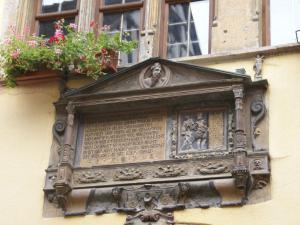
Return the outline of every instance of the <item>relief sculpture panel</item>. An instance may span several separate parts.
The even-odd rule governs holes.
[[[165,155],[166,116],[166,112],[162,111],[157,112],[143,112],[132,114],[110,115],[109,117],[85,118],[83,126],[83,140],[80,164],[82,166],[92,166],[114,164],[151,161],[156,160],[163,160]]]
[[[181,153],[195,152],[199,152],[207,150],[226,150],[226,142],[225,119],[225,110],[210,111],[192,110],[188,110],[186,111],[182,111],[179,115],[179,124],[178,141],[179,139],[178,148],[178,152]]]

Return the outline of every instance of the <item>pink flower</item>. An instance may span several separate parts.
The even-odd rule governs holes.
[[[95,27],[96,23],[94,20],[90,22],[90,27],[93,28]]]
[[[37,46],[38,44],[38,42],[34,40],[30,40],[32,41],[27,41],[27,43],[29,47],[33,47],[33,48]]]
[[[79,56],[80,60],[85,60],[86,58],[86,56],[85,55],[81,55]]]
[[[75,23],[71,23],[70,22],[69,27],[73,29],[77,29],[77,25]]]
[[[10,45],[12,41],[11,38],[5,38],[2,43],[2,44],[6,46]]]
[[[27,34],[31,33],[30,32],[30,28],[27,24],[24,29],[24,33]]]
[[[109,31],[111,27],[109,26],[111,25],[105,25],[101,28],[103,32],[104,31]]]
[[[20,56],[21,50],[20,49],[16,49],[11,55],[11,57],[15,60],[16,59]]]
[[[47,42],[51,43],[55,42],[58,43],[60,41],[64,41],[65,39],[65,37],[62,30],[60,29],[56,29],[54,36],[50,37],[49,41]]]

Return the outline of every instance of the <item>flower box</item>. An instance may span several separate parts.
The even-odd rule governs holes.
[[[20,36],[13,32],[3,40],[0,46],[0,76],[2,75],[4,82],[7,86],[15,86],[16,84],[52,79],[60,75],[56,71],[61,71],[61,74],[82,74],[97,80],[102,75],[106,73],[113,73],[117,71],[118,57],[118,52],[130,53],[137,45],[136,41],[130,41],[122,40],[122,35],[119,33],[112,35],[105,31],[109,29],[108,25],[97,37],[93,32],[83,32],[77,31],[77,25],[73,24],[65,25],[63,19],[55,23],[55,35],[47,41],[42,37],[26,34],[28,35]],[[47,67],[47,72],[27,72],[30,71],[38,71],[41,64]],[[62,32],[64,30],[68,31],[66,35]],[[20,77],[19,74],[25,74]]]

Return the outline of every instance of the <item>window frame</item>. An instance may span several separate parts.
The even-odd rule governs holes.
[[[40,25],[40,21],[44,21],[53,20],[53,19],[58,20],[64,18],[68,18],[75,17],[75,23],[78,24],[79,20],[79,14],[80,4],[81,0],[77,0],[76,5],[76,9],[71,10],[67,10],[59,12],[43,13],[41,13],[42,5],[42,0],[36,0],[36,11],[34,19],[35,20],[34,27],[34,33],[39,34]]]
[[[161,12],[160,37],[160,41],[159,45],[161,46],[159,49],[159,55],[164,58],[167,58],[167,48],[168,28],[169,7],[169,6],[173,4],[188,3],[192,2],[197,0],[163,0],[161,6]],[[214,12],[215,4],[215,0],[208,0],[209,2],[209,13],[208,40],[208,54],[204,54],[207,55],[211,54],[212,33],[213,18],[215,17],[215,10]],[[187,57],[194,57],[192,56],[183,56],[185,57],[180,57],[176,59]],[[194,55],[197,56],[202,56],[200,55]],[[176,58],[172,58],[170,59],[174,59]]]
[[[264,46],[270,46],[271,44],[271,38],[270,21],[270,0],[263,0],[262,3],[262,25],[261,29],[262,35],[261,45]]]
[[[141,31],[145,29],[144,24],[145,9],[144,4],[144,0],[141,0],[137,2],[128,3],[122,4],[124,3],[119,4],[105,5],[105,0],[98,0],[97,3],[96,7],[96,11],[95,22],[96,20],[98,24],[99,22],[99,28],[103,26],[102,24],[103,22],[103,14],[106,13],[123,13],[129,11],[136,10],[140,10],[140,14],[139,33],[139,38],[138,42],[140,43],[141,37]],[[139,53],[140,47],[138,47],[137,50],[137,62],[134,62],[138,63],[140,59],[140,55]],[[96,28],[95,31],[97,34],[101,32],[101,30]],[[129,65],[133,64],[135,63],[129,63],[131,64],[119,64],[119,66]]]

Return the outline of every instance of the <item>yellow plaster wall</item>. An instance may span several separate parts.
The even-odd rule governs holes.
[[[125,219],[124,215],[111,214],[100,216],[89,216],[74,218],[42,218],[44,170],[47,166],[51,143],[51,132],[54,119],[54,108],[51,104],[58,99],[57,83],[52,83],[20,87],[13,89],[0,88],[0,185],[1,193],[0,216],[0,225],[123,225]],[[218,225],[299,225],[300,199],[299,191],[300,181],[299,164],[300,154],[298,140],[298,135],[300,131],[300,105],[298,104],[300,97],[299,87],[300,81],[300,54],[289,54],[280,56],[266,57],[263,69],[264,76],[268,79],[270,84],[268,92],[268,104],[270,128],[270,143],[272,178],[271,182],[272,199],[266,202],[242,207],[201,209],[194,209],[176,212],[175,217],[176,221],[182,223],[192,223]],[[249,59],[207,64],[206,66],[232,71],[243,66],[247,71],[252,72],[253,58]]]

